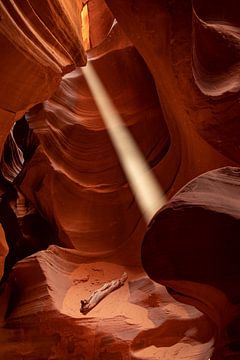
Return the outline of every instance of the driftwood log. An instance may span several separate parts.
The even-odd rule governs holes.
[[[88,299],[81,300],[80,312],[85,315],[92,309],[104,298],[109,294],[115,290],[123,286],[128,277],[126,272],[124,272],[121,277],[120,279],[116,279],[104,284],[102,287],[94,291]]]

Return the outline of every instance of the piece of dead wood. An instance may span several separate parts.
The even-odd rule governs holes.
[[[116,279],[104,284],[102,287],[94,291],[88,299],[81,300],[80,312],[85,315],[92,309],[104,298],[109,294],[115,290],[123,286],[128,277],[126,272],[124,272],[121,277],[120,279]]]

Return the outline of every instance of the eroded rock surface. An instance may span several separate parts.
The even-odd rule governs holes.
[[[27,1],[2,1],[0,4],[0,45],[1,49],[0,68],[1,85],[0,90],[1,138],[1,146],[2,146],[14,122],[22,117],[25,112],[34,105],[47,99],[55,90],[64,74],[74,69],[76,65],[80,66],[85,64],[86,60],[85,53],[81,43],[81,17],[78,15],[82,8],[82,3],[75,0],[68,2],[62,0],[41,2],[33,0]]]
[[[184,359],[188,356],[192,359],[206,359],[212,351],[213,337],[214,331],[208,318],[191,306],[181,304],[169,296],[164,287],[154,283],[142,273],[142,268],[117,263],[117,257],[100,260],[96,258],[83,258],[75,251],[56,247],[52,247],[46,250],[19,262],[13,271],[8,284],[9,288],[5,290],[9,305],[4,320],[4,325],[0,330],[1,345],[0,350],[1,356],[10,359],[14,359],[21,356],[31,359],[99,359],[153,359],[169,359],[173,358]],[[86,315],[80,314],[80,300],[88,297],[90,293],[106,282],[119,277],[125,270],[128,274],[128,281],[121,288],[110,294]],[[13,336],[13,330],[15,334],[15,340]]]
[[[61,0],[40,2],[33,0],[23,1],[1,1],[0,38],[1,49],[0,130],[1,171],[0,190],[3,199],[1,223],[6,235],[0,237],[0,272],[6,269],[0,296],[2,326],[0,330],[0,355],[7,359],[114,359],[122,360],[137,359],[209,359],[215,342],[215,360],[237,359],[239,355],[239,299],[238,288],[239,276],[237,235],[239,231],[239,170],[230,167],[203,174],[212,169],[239,165],[240,154],[239,49],[239,1],[141,0],[136,1],[108,0],[71,1]],[[146,226],[110,141],[107,131],[80,69],[86,62],[86,57],[92,63],[129,131],[133,136],[170,201],[153,219],[146,233],[142,253],[143,265],[149,276],[165,286],[180,303],[173,299],[162,286],[151,281],[142,271],[140,249]],[[80,301],[104,283],[120,276],[126,270],[129,276],[128,283],[102,301],[86,316],[79,314]],[[25,131],[20,122],[16,123],[25,114],[30,130]],[[53,242],[66,249],[54,246],[26,258],[29,254],[48,247]],[[81,12],[84,6],[85,22],[83,26]],[[8,274],[14,264],[21,259],[12,271],[7,282]],[[10,244],[8,256],[5,239]]]
[[[237,345],[239,341],[239,308],[240,296],[239,287],[234,285],[238,283],[240,278],[239,249],[240,245],[238,239],[240,228],[239,212],[240,190],[240,168],[227,167],[206,173],[193,180],[180,190],[153,219],[146,233],[142,247],[142,259],[144,268],[152,279],[174,290],[172,294],[178,299],[197,306],[202,311],[206,314],[216,323],[218,330],[218,335],[216,339],[216,359],[224,359],[236,350],[235,357],[240,355]]]

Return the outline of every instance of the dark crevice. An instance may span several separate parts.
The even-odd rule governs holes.
[[[4,273],[1,284],[7,279],[12,268],[18,261],[40,250],[46,249],[51,244],[57,244],[57,230],[44,218],[40,215],[28,199],[25,198],[19,191],[18,187],[26,171],[27,164],[32,157],[39,144],[38,138],[29,127],[28,123],[24,117],[17,121],[6,140],[3,151],[0,170],[0,222],[4,231],[9,250],[5,260]],[[18,207],[19,197],[20,196],[24,213],[19,215]],[[23,157],[23,163],[18,159],[19,150]]]

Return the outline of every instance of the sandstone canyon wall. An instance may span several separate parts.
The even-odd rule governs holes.
[[[205,1],[191,0],[91,0],[87,1],[47,0],[6,1],[0,1],[1,82],[0,97],[1,131],[0,217],[1,223],[0,256],[2,280],[0,297],[1,307],[0,354],[7,359],[100,359],[104,360],[157,359],[240,359],[239,295],[238,287],[240,272],[239,255],[240,151],[240,99],[239,95],[240,67],[240,5],[238,0]],[[87,61],[93,65],[130,134],[136,141],[150,168],[168,198],[167,204],[146,224],[131,190],[92,94],[81,71]],[[121,277],[127,271],[128,279],[124,286],[110,294],[86,315],[80,314],[80,302],[105,283]],[[81,13],[84,8],[85,13],[83,23]]]

